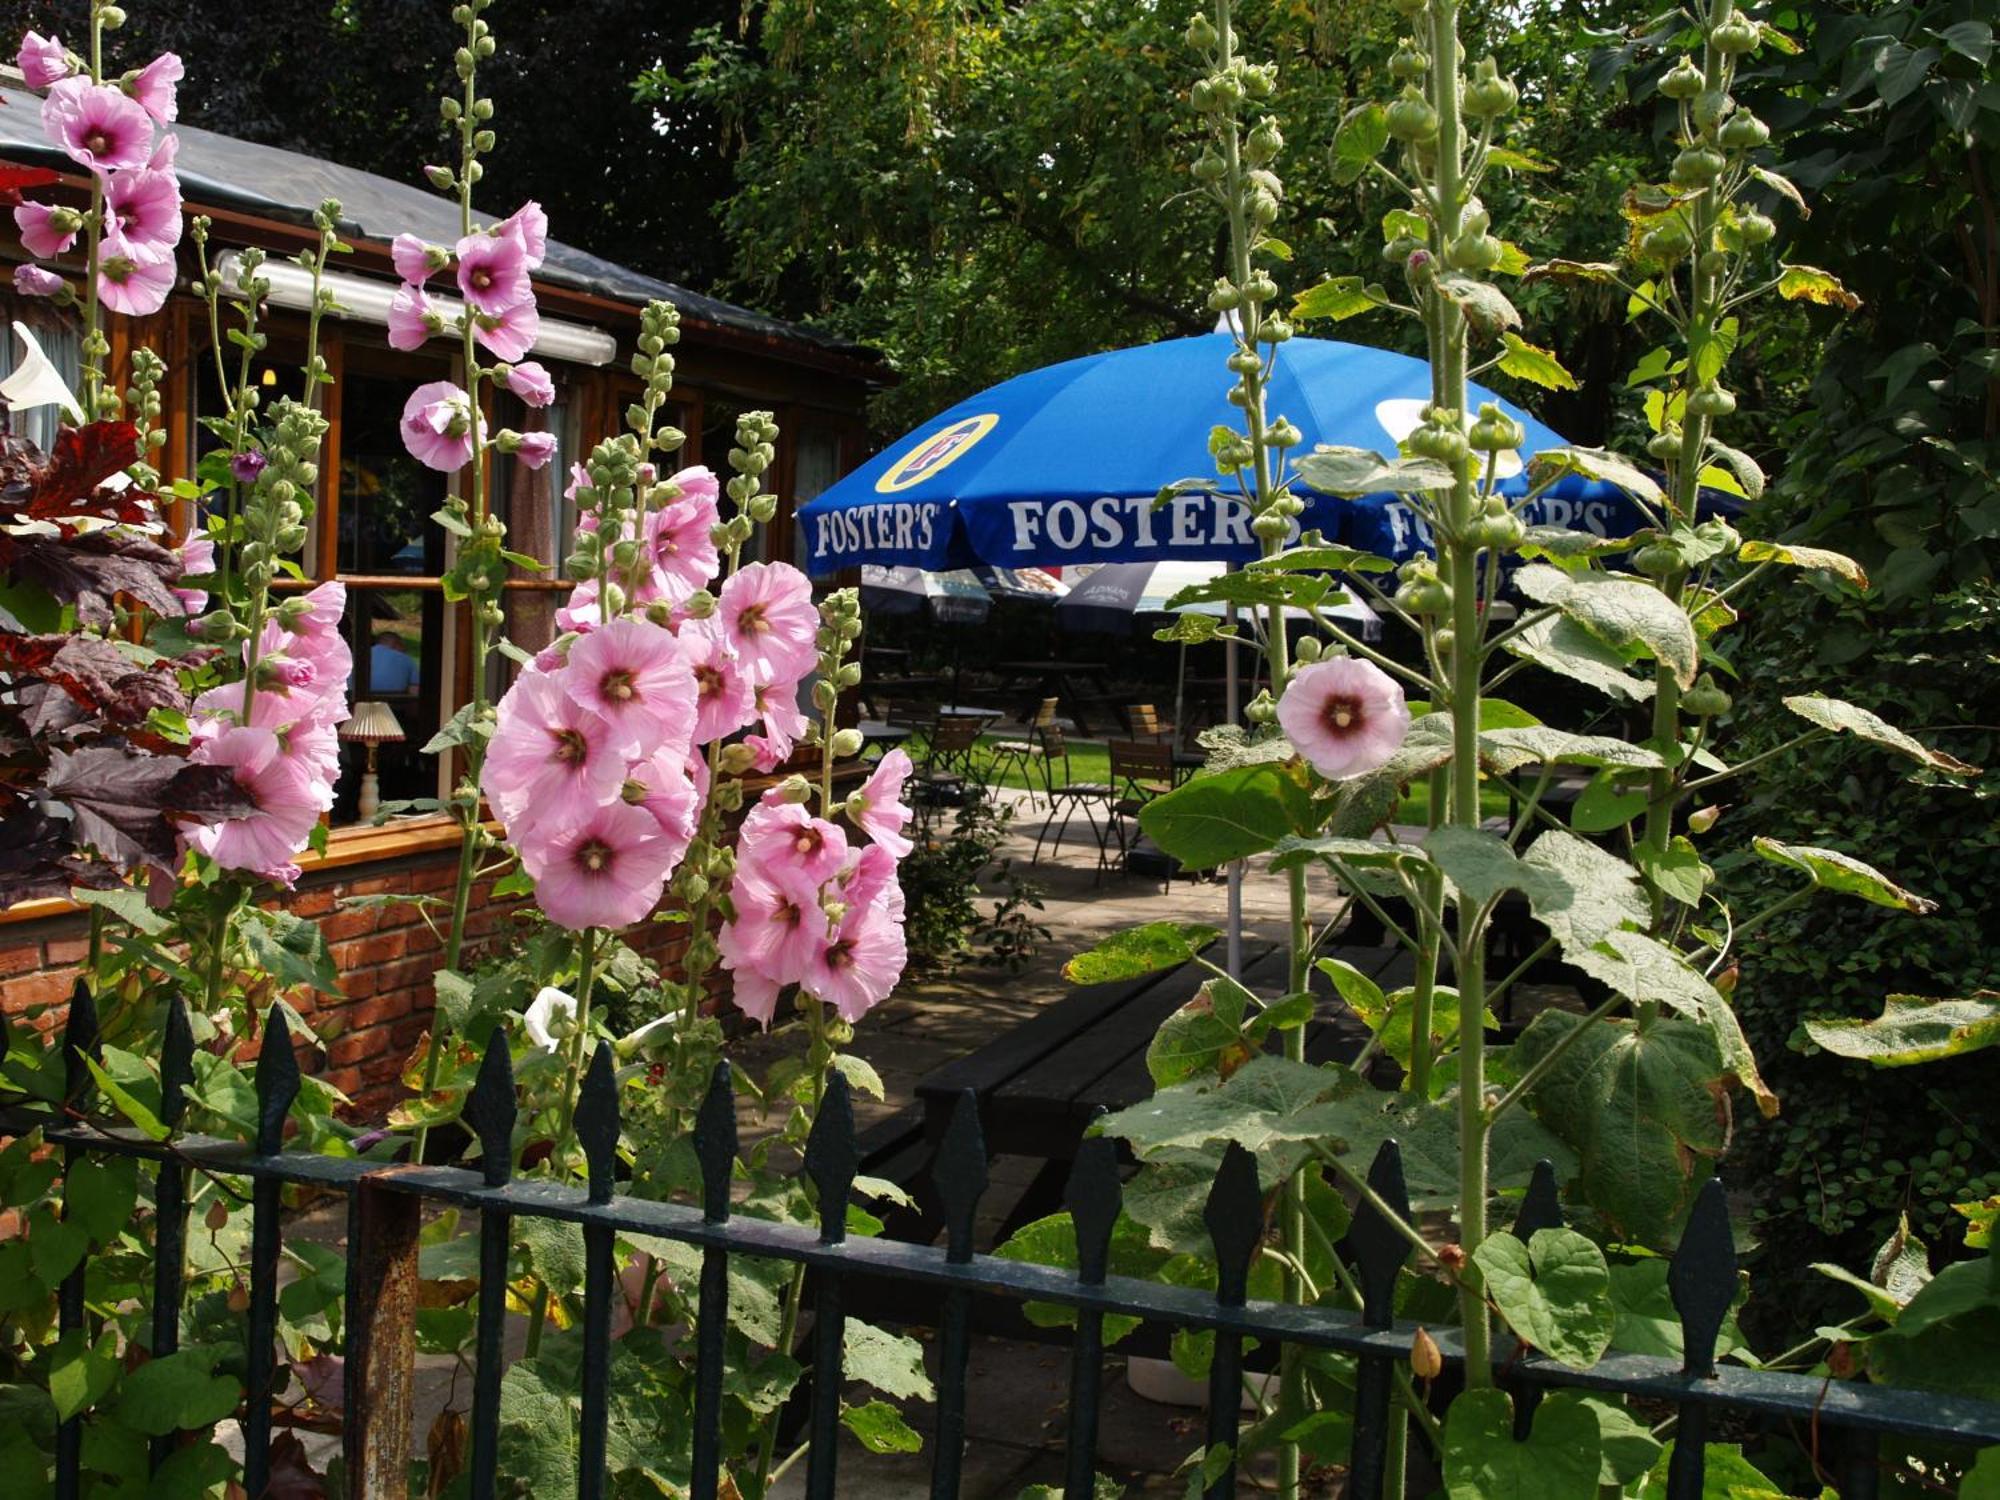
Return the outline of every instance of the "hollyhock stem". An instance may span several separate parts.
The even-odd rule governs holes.
[[[599,931],[595,928],[585,928],[580,935],[580,966],[573,1031],[565,1046],[568,1053],[558,1108],[560,1123],[549,1162],[558,1181],[568,1178],[568,1155],[573,1143],[578,1089],[588,1037],[587,1023],[596,976]],[[538,1281],[529,1319],[525,1357],[532,1358],[538,1353],[546,1324],[550,1293],[547,1283]]]

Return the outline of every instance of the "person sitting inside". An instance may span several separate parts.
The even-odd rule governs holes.
[[[370,687],[373,694],[383,696],[415,693],[419,684],[419,663],[409,653],[402,637],[393,631],[384,629],[376,632],[370,655]]]

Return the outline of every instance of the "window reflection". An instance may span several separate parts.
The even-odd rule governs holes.
[[[436,761],[419,752],[438,730],[442,657],[443,597],[438,590],[349,589],[343,629],[355,658],[349,693],[353,702],[375,701],[387,704],[402,728],[404,740],[381,744],[376,754],[382,802],[436,796],[437,776]],[[332,820],[336,825],[355,821],[360,784],[367,758],[364,746],[344,742]]]
[[[338,555],[339,572],[369,575],[437,576],[445,570],[444,533],[429,519],[447,497],[446,476],[419,463],[405,449],[400,437],[400,415],[410,392],[409,383],[350,373],[344,384]]]

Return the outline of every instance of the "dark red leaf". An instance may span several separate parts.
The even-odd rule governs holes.
[[[155,518],[147,503],[154,497],[129,485],[113,491],[100,488],[106,481],[136,461],[140,452],[137,428],[127,421],[107,421],[59,429],[53,451],[46,454],[22,437],[8,437],[0,451],[0,501],[20,519],[44,520],[87,516],[138,524]]]
[[[80,706],[122,727],[143,724],[154,708],[185,712],[189,704],[167,662],[152,670],[139,666],[111,640],[88,636],[19,636],[0,633],[0,662],[16,675],[32,675],[58,684]]]
[[[324,1478],[312,1470],[302,1441],[295,1433],[286,1432],[273,1439],[270,1451],[270,1472],[263,1500],[324,1500],[328,1493]]]
[[[162,808],[167,813],[207,821],[246,816],[256,810],[256,803],[244,790],[229,767],[184,764],[167,784],[161,798]]]
[[[176,779],[189,768],[184,761],[117,746],[93,746],[74,751],[57,750],[51,757],[48,794],[68,804],[75,818],[75,842],[95,849],[104,859],[128,868],[147,862],[171,870],[177,862],[176,828],[166,815],[172,803],[187,801],[187,793],[177,789]]]
[[[31,804],[19,806],[0,819],[0,907],[27,900],[66,896],[74,885],[102,888],[118,880],[115,870],[79,856],[71,842],[72,825]]]
[[[53,170],[9,162],[0,162],[0,192],[16,192],[20,190],[48,185],[60,180],[59,174]]]
[[[15,581],[37,585],[61,603],[75,605],[79,621],[88,625],[109,625],[115,621],[112,600],[120,592],[159,614],[175,614],[181,609],[169,583],[180,576],[179,565],[168,551],[150,540],[101,530],[67,538],[13,537],[8,569]]]

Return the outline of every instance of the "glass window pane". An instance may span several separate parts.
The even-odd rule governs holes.
[[[439,728],[440,683],[443,671],[443,598],[440,590],[349,589],[344,629],[356,661],[349,691],[354,702],[375,701],[388,705],[406,736],[401,743],[381,743],[376,752],[382,802],[437,795],[437,762],[419,752]],[[332,819],[335,825],[355,822],[358,796],[367,761],[366,746],[346,742],[342,749],[342,767]]]
[[[445,533],[429,519],[447,497],[447,476],[418,462],[404,449],[399,422],[411,388],[408,382],[352,373],[343,381],[341,475],[337,567],[342,574],[436,576],[445,571]]]
[[[803,505],[827,489],[840,476],[841,442],[839,434],[831,430],[806,428],[798,436],[794,469],[793,498],[796,505]]]

